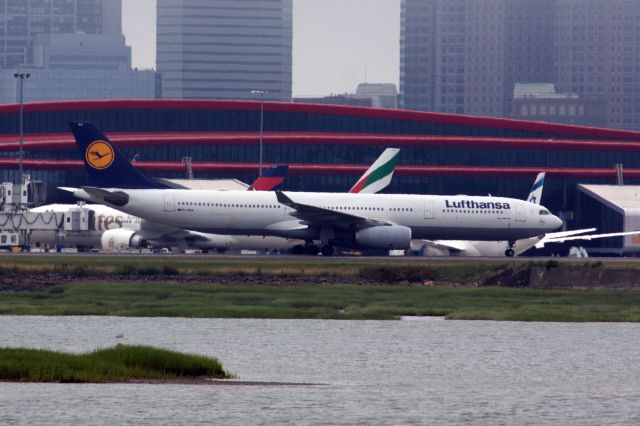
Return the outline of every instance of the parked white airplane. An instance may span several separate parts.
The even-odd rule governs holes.
[[[494,257],[519,255],[533,247],[542,248],[547,244],[578,240],[588,240],[640,234],[640,231],[600,234],[590,234],[597,229],[594,228],[546,233],[534,237],[517,240],[510,248],[507,241],[481,241],[459,240],[413,240],[411,244],[411,251],[426,256]],[[527,200],[534,205],[540,204],[546,174],[542,172],[537,175]]]
[[[476,241],[458,240],[438,241],[412,240],[411,250],[425,256],[495,257],[505,256],[505,251],[509,249],[507,241]],[[640,234],[640,231],[602,234],[587,234],[589,232],[594,232],[597,228],[591,228],[574,231],[556,232],[530,238],[517,240],[512,248],[515,255],[519,255],[533,247],[541,248],[550,243],[561,243],[569,241],[582,240],[591,240],[595,239],[617,237]],[[586,235],[578,235],[584,232]]]
[[[32,233],[32,240],[41,243],[53,245],[59,243],[78,247],[93,248],[101,247],[105,251],[119,251],[144,247],[150,244],[157,247],[175,247],[182,251],[191,248],[206,250],[214,249],[222,252],[229,249],[268,250],[291,250],[300,253],[304,252],[304,241],[270,236],[248,236],[209,234],[170,227],[153,223],[135,216],[126,214],[102,204],[86,204],[82,206],[91,213],[87,231],[69,232],[61,237],[50,231]],[[351,189],[350,193],[380,191],[390,183],[399,149],[387,148]],[[287,166],[272,166],[247,189],[252,190],[271,190],[282,182],[286,176]],[[33,212],[52,212],[65,213],[78,209],[79,205],[53,204],[33,208]]]
[[[408,249],[412,238],[439,239],[469,238],[488,241],[507,240],[512,245],[519,239],[532,237],[557,229],[563,222],[545,208],[517,199],[498,197],[374,194],[310,193],[300,192],[253,192],[165,189],[147,179],[135,169],[114,145],[92,123],[70,123],[94,187],[64,188],[83,200],[109,205],[129,214],[172,227],[193,230],[200,232],[239,235],[263,235],[302,239],[308,242],[321,241],[323,254],[332,255],[334,245],[361,248],[392,249]]]
[[[175,247],[181,251],[191,248],[205,250],[217,250],[222,252],[228,249],[239,248],[253,250],[277,249],[286,250],[305,242],[298,240],[289,240],[277,237],[265,237],[212,234],[180,229],[152,223],[136,216],[130,215],[101,204],[85,204],[83,207],[91,211],[93,216],[92,222],[88,231],[68,232],[60,239],[60,243],[70,246],[90,248],[100,248],[106,251],[120,251],[132,248],[143,248],[149,245],[160,247]],[[80,207],[76,205],[60,204],[52,204],[38,207],[31,210],[33,212],[45,212],[49,211],[63,213]],[[55,234],[50,231],[37,232],[33,231],[31,241],[53,245],[57,243]]]

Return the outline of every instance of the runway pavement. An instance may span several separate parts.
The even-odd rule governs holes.
[[[104,256],[113,257],[167,258],[174,259],[178,258],[193,259],[236,259],[247,260],[254,259],[262,261],[302,260],[306,261],[329,262],[344,260],[367,263],[387,262],[448,263],[460,263],[467,264],[489,262],[518,263],[555,261],[582,264],[586,262],[591,263],[597,262],[610,263],[640,263],[640,258],[632,257],[597,257],[583,258],[561,257],[455,257],[393,256],[373,256],[351,255],[334,256],[328,257],[320,255],[313,256],[284,254],[275,255],[261,254],[237,254],[233,253],[221,254],[217,253],[197,254],[153,253],[121,252],[115,253],[93,252],[63,253],[38,253],[22,252],[20,253],[4,253],[0,255],[10,257],[34,256],[49,257],[100,257]]]

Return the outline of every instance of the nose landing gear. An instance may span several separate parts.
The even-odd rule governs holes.
[[[515,241],[510,241],[508,242],[509,246],[508,248],[505,252],[505,256],[508,257],[514,257],[515,255],[515,251],[513,250],[514,244],[515,246]]]

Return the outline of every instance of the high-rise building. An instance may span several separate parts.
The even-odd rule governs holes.
[[[512,111],[513,91],[517,83],[536,83],[553,81],[553,69],[554,53],[552,48],[554,37],[554,12],[553,5],[555,0],[510,0],[505,3],[505,22],[504,65],[505,69],[503,90],[505,91],[503,111],[505,116],[509,116]]]
[[[625,129],[640,129],[640,3],[636,0],[556,0],[555,11],[555,79],[558,90],[576,93],[586,99],[603,97],[608,101],[607,126]]]
[[[13,69],[32,62],[32,52],[33,44],[37,34],[121,34],[121,0],[6,0],[0,2],[0,68]]]
[[[164,0],[157,0],[157,68],[163,77],[163,98],[188,99],[261,99],[290,101],[292,88],[292,0]]]
[[[402,0],[400,96],[402,107],[410,109],[495,116],[506,116],[511,108],[513,87],[516,82],[531,82],[548,81],[552,74],[552,51],[548,43],[552,37],[551,0]]]
[[[12,103],[20,101],[19,85],[13,73],[19,68],[30,74],[30,78],[23,81],[22,97],[25,102],[36,101],[132,98],[153,99],[158,97],[158,75],[152,70],[131,70],[131,48],[126,46],[121,25],[121,0],[0,0],[0,103]]]
[[[23,67],[23,71],[30,72],[31,76],[23,85],[23,101],[35,101],[107,99],[154,99],[159,96],[156,92],[156,82],[157,74],[151,70],[131,70],[131,47],[125,46],[124,35],[80,34],[37,34],[33,43],[33,63]],[[19,95],[16,89],[16,80],[13,75],[15,71],[11,69],[0,70],[0,104],[19,102]]]
[[[408,109],[507,117],[517,115],[513,109],[513,90],[517,83],[554,83],[559,92],[577,94],[581,102],[608,102],[607,125],[615,128],[640,129],[640,38],[640,1],[631,0],[402,0],[400,87],[401,107]]]
[[[435,111],[435,69],[436,59],[435,24],[436,20],[435,9],[436,2],[432,0],[419,1],[403,0],[401,4],[400,87],[399,101],[401,108],[430,111]]]

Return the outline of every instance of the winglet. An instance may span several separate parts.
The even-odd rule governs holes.
[[[92,186],[104,188],[158,189],[167,187],[148,179],[137,170],[122,153],[96,126],[89,122],[70,122],[70,127],[75,139],[84,162]]]
[[[351,193],[376,193],[384,189],[390,184],[398,157],[399,152],[399,148],[387,148],[369,168],[365,173],[348,192]]]
[[[294,202],[287,196],[281,191],[275,191],[276,193],[276,197],[278,202],[289,207],[295,208],[296,203]]]
[[[531,189],[529,196],[527,197],[527,201],[531,203],[539,205],[541,201],[541,199],[545,178],[545,172],[540,172],[537,176]]]

